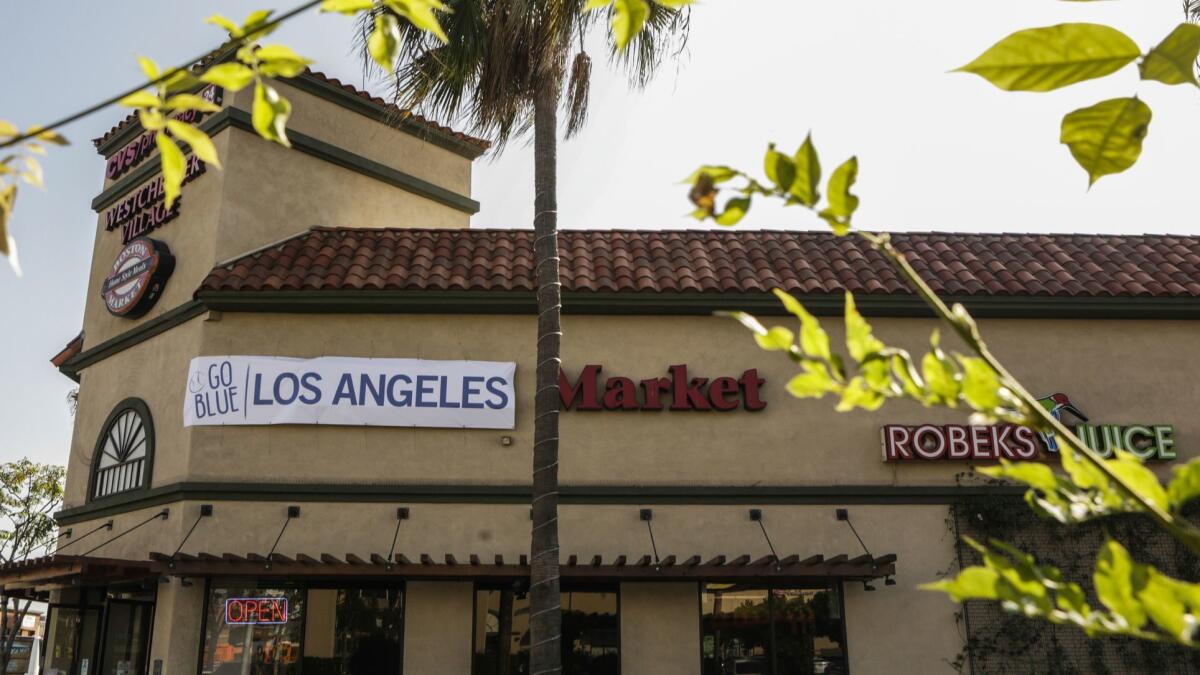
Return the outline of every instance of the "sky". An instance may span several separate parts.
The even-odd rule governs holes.
[[[1146,50],[1182,20],[1179,0],[1130,0],[1075,4],[1050,0],[915,0],[903,3],[796,0],[701,0],[693,10],[689,46],[643,91],[631,91],[620,72],[604,68],[605,52],[596,45],[591,117],[585,131],[559,147],[559,226],[566,228],[716,228],[690,220],[682,179],[700,164],[729,164],[757,172],[768,141],[790,151],[811,131],[827,168],[854,154],[860,159],[858,226],[885,230],[995,232],[1200,233],[1194,196],[1196,147],[1200,147],[1200,94],[1193,88],[1139,82],[1133,65],[1111,77],[1047,94],[1004,93],[975,76],[950,72],[1014,30],[1075,20],[1118,26]],[[25,275],[0,268],[0,462],[26,457],[65,464],[73,426],[65,397],[74,385],[47,362],[80,328],[97,215],[87,206],[102,186],[104,163],[89,143],[124,116],[111,108],[62,130],[74,144],[45,158],[47,190],[22,189],[13,223]],[[270,0],[113,0],[7,3],[0,31],[0,117],[27,127],[73,112],[138,82],[137,54],[149,56],[164,64],[179,64],[219,43],[223,34],[202,21],[214,11],[239,19],[255,9],[272,7]],[[1104,178],[1089,191],[1085,175],[1058,140],[1061,115],[1101,100],[1137,93],[1155,112],[1140,163],[1124,174]],[[473,227],[531,227],[532,218],[532,148],[516,141],[500,157],[484,157],[475,166],[473,196],[483,204]],[[313,13],[290,23],[271,37],[316,61],[315,69],[382,93],[382,83],[365,81],[351,46],[351,19]],[[823,225],[802,210],[758,207],[739,228],[816,229]]]

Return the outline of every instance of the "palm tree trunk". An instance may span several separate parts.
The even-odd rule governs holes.
[[[552,84],[539,87],[534,103],[534,122],[535,212],[534,221],[538,292],[537,353],[533,462],[530,612],[531,647],[530,652],[530,675],[555,675],[561,672],[561,617],[559,581],[558,496],[558,443],[560,399],[558,377],[560,368],[561,308],[561,290],[557,241],[556,152],[558,85],[556,79]]]

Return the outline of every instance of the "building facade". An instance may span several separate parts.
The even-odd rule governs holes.
[[[535,339],[532,231],[469,229],[471,166],[487,144],[400,111],[317,73],[281,85],[293,103],[292,152],[260,140],[249,130],[249,95],[204,91],[224,107],[204,120],[224,160],[221,172],[192,162],[179,206],[163,210],[155,163],[130,119],[96,142],[107,161],[83,332],[54,361],[80,385],[58,553],[1,571],[0,581],[51,601],[43,672],[68,675],[317,674],[491,675],[527,673],[529,516]],[[1003,457],[1048,458],[1054,443],[1019,428],[968,428],[961,414],[897,402],[871,413],[836,414],[830,401],[795,400],[785,393],[793,365],[757,348],[744,329],[713,311],[744,308],[786,324],[770,289],[783,286],[823,316],[837,341],[842,288],[852,290],[881,337],[919,353],[936,324],[880,257],[850,240],[809,232],[567,231],[562,234],[564,315],[560,480],[564,658],[568,673],[642,675],[941,672],[977,667],[962,655],[972,633],[959,606],[915,586],[953,571],[962,560],[958,529],[965,502],[996,498],[1035,527],[1015,488],[969,480],[970,468]],[[1200,334],[1200,242],[1196,238],[917,234],[895,237],[938,291],[968,304],[994,350],[1020,378],[1100,447],[1134,446],[1165,476],[1200,444],[1199,385],[1180,361]]]

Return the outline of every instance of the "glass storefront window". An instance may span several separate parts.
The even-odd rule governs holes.
[[[401,675],[403,647],[403,591],[397,588],[376,588],[326,589],[312,588],[307,593],[305,622],[303,675]]]
[[[563,669],[564,675],[618,675],[620,671],[618,595],[615,589],[562,592]],[[529,603],[527,595],[508,588],[481,589],[476,590],[473,659],[473,675],[526,675],[529,671]]]
[[[100,625],[100,609],[52,605],[47,628],[46,647],[43,670],[43,675],[89,675],[95,672],[94,658]]]
[[[839,675],[847,672],[844,627],[837,587],[809,588],[774,588],[710,583],[705,585],[702,598],[702,675]]]
[[[208,598],[203,651],[201,657],[201,673],[216,675],[299,675],[304,602],[304,593],[301,589],[246,586],[213,586]]]

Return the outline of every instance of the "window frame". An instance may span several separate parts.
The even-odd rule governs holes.
[[[88,484],[87,503],[114,500],[123,496],[150,489],[153,476],[154,461],[156,450],[156,439],[153,418],[147,403],[139,397],[128,397],[117,403],[107,417],[101,427],[94,447]],[[142,473],[140,484],[136,487],[100,496],[96,495],[97,483],[105,445],[112,427],[123,414],[132,409],[141,419],[146,439]]]
[[[616,597],[617,639],[618,675],[624,672],[622,634],[622,595],[620,582],[583,582],[564,584],[560,583],[560,595],[568,593],[613,593]],[[515,590],[513,582],[493,581],[476,581],[472,584],[472,603],[470,641],[469,647],[472,659],[471,675],[475,675],[474,663],[476,636],[479,591]],[[528,593],[528,586],[526,581],[524,592]]]
[[[745,584],[747,587],[766,591],[768,603],[768,622],[770,633],[770,674],[774,675],[778,669],[776,661],[777,655],[776,647],[774,599],[773,591],[782,589],[795,590],[820,590],[826,587],[836,593],[837,606],[841,621],[841,644],[847,675],[851,672],[846,609],[844,579],[837,578],[829,580],[825,587],[815,584],[791,583],[768,580],[759,584]],[[697,583],[697,602],[698,616],[697,627],[699,642],[698,665],[702,673],[704,664],[704,638],[705,634],[704,619],[704,598],[708,584],[731,583],[739,583],[720,579],[704,579]]]
[[[326,590],[383,588],[400,591],[402,599],[400,672],[404,673],[404,663],[408,653],[408,646],[405,641],[408,616],[407,580],[366,580],[348,585],[345,580],[330,578],[306,579],[267,579],[255,577],[219,577],[205,576],[199,638],[195,670],[196,675],[203,675],[204,657],[213,589],[236,587],[293,590],[300,593],[304,603],[299,626],[300,642],[300,651],[297,667],[298,674],[303,675],[309,611],[308,594],[310,590]]]

